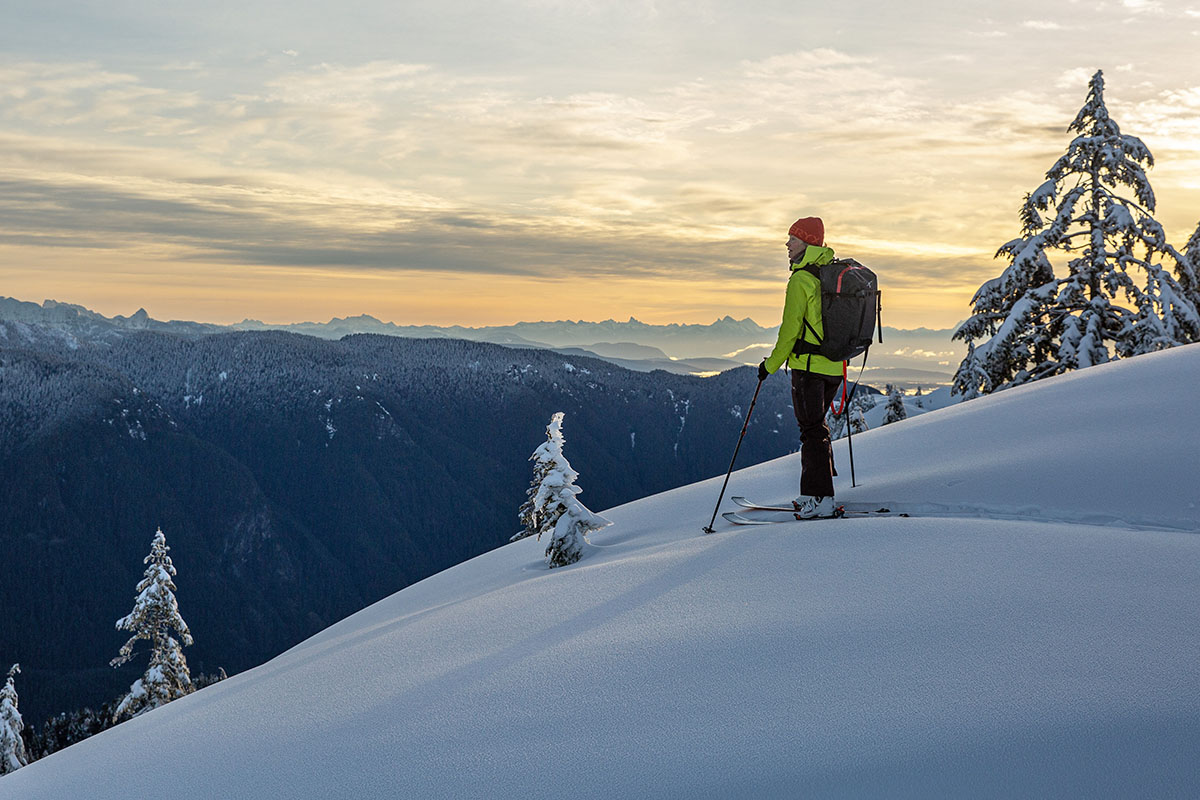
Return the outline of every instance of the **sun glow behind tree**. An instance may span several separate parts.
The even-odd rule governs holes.
[[[1200,341],[1200,317],[1194,276],[1183,257],[1168,244],[1163,228],[1153,217],[1156,199],[1145,172],[1155,161],[1140,138],[1122,134],[1105,106],[1103,74],[1097,70],[1090,82],[1087,100],[1068,129],[1077,134],[1062,157],[1048,170],[1045,183],[1026,197],[1020,212],[1022,235],[1003,245],[996,254],[1009,257],[1009,267],[997,278],[984,282],[973,298],[974,313],[953,335],[971,344],[955,378],[954,392],[968,398],[1009,386],[1189,342]],[[1068,255],[1066,275],[1056,275],[1047,251]],[[1182,279],[1177,280],[1165,264],[1174,261]]]

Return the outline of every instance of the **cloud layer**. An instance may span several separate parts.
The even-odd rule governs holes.
[[[1065,127],[1084,98],[1086,76],[1105,60],[1070,46],[1044,56],[1039,51],[1087,24],[1016,7],[1003,21],[975,19],[937,52],[905,51],[868,30],[880,46],[870,54],[845,46],[783,47],[747,59],[753,40],[705,61],[683,52],[670,68],[648,74],[619,63],[597,70],[612,43],[583,49],[574,72],[555,68],[562,42],[551,37],[571,20],[609,31],[626,30],[605,6],[544,2],[512,6],[548,42],[541,59],[491,55],[493,65],[443,53],[439,59],[310,58],[319,36],[271,52],[220,58],[197,46],[180,58],[124,58],[102,52],[85,59],[16,58],[0,62],[0,243],[10,255],[29,248],[151,251],[172,264],[239,265],[255,270],[304,268],[388,273],[494,275],[526,280],[659,281],[664,293],[687,293],[691,286],[736,281],[741,313],[773,319],[783,249],[781,232],[801,212],[825,216],[832,245],[885,265],[904,319],[942,326],[962,317],[973,288],[998,269],[990,254],[1016,231],[1015,207],[1067,143]],[[1109,75],[1110,109],[1126,131],[1143,137],[1160,158],[1154,178],[1168,231],[1182,243],[1200,212],[1195,174],[1200,155],[1200,73],[1161,80],[1161,69],[1127,65]],[[639,3],[627,8],[646,28],[629,64],[645,63],[653,47],[717,40],[714,25],[747,31],[747,20],[704,6],[677,31],[682,5]],[[1165,25],[1200,27],[1200,19],[1150,3],[1125,3],[1111,12],[1135,16],[1148,34]],[[997,62],[1018,51],[1043,60],[1039,80],[994,81]],[[499,301],[496,323],[530,316],[519,305],[527,288]],[[636,295],[625,309],[573,309],[560,316],[640,316]],[[419,55],[437,55],[427,44],[412,48]]]

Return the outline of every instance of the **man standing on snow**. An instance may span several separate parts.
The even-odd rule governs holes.
[[[808,267],[819,267],[834,261],[834,250],[824,246],[824,227],[821,218],[807,217],[796,221],[789,230],[787,245],[791,274],[787,286],[783,315],[776,346],[770,355],[759,364],[758,375],[760,381],[778,370],[786,361],[791,369],[793,409],[800,429],[801,449],[800,496],[793,501],[798,516],[806,518],[832,515],[836,507],[834,500],[832,445],[825,415],[843,380],[843,362],[834,362],[818,354],[797,355],[794,351],[798,340],[818,344],[823,335],[820,279]]]

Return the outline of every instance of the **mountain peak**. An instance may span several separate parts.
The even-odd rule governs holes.
[[[731,315],[727,315],[713,322],[711,326],[738,327],[753,327],[757,328],[761,327],[753,319],[749,317],[739,320],[735,319]]]
[[[139,308],[134,314],[127,318],[116,317],[115,319],[122,322],[129,328],[143,329],[148,327],[151,319],[147,311],[143,308]]]
[[[394,326],[394,323],[386,323],[379,319],[369,314],[361,314],[354,316],[350,316],[343,318],[334,317],[327,324],[331,326],[336,325],[351,325],[355,324],[366,325],[370,325],[374,327],[385,326]]]

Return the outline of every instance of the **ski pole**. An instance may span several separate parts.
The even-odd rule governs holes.
[[[751,403],[747,412],[744,424],[738,439],[730,464],[729,469],[726,476],[711,520],[708,526],[702,529],[706,534],[714,532],[712,526],[715,522],[716,517],[725,491],[735,463],[738,452],[743,439],[747,431],[749,421],[763,382],[760,378]]]
[[[852,488],[856,488],[856,483],[854,462],[852,442],[852,432],[853,426],[849,411],[847,411],[847,420],[846,418],[848,446],[852,480]]]
[[[864,358],[863,365],[848,398],[844,399],[843,408],[846,418],[846,425],[852,481],[852,488],[856,488],[856,483],[852,441],[853,426],[852,421],[851,406],[865,367],[869,351],[864,351]],[[843,362],[843,392],[848,381],[847,362]],[[880,334],[882,337],[882,331],[880,327]]]
[[[856,488],[856,482],[852,440],[853,426],[852,421],[851,404],[858,387],[858,381],[855,382],[853,389],[851,389],[845,410],[849,457],[851,469],[852,483],[852,488]]]

